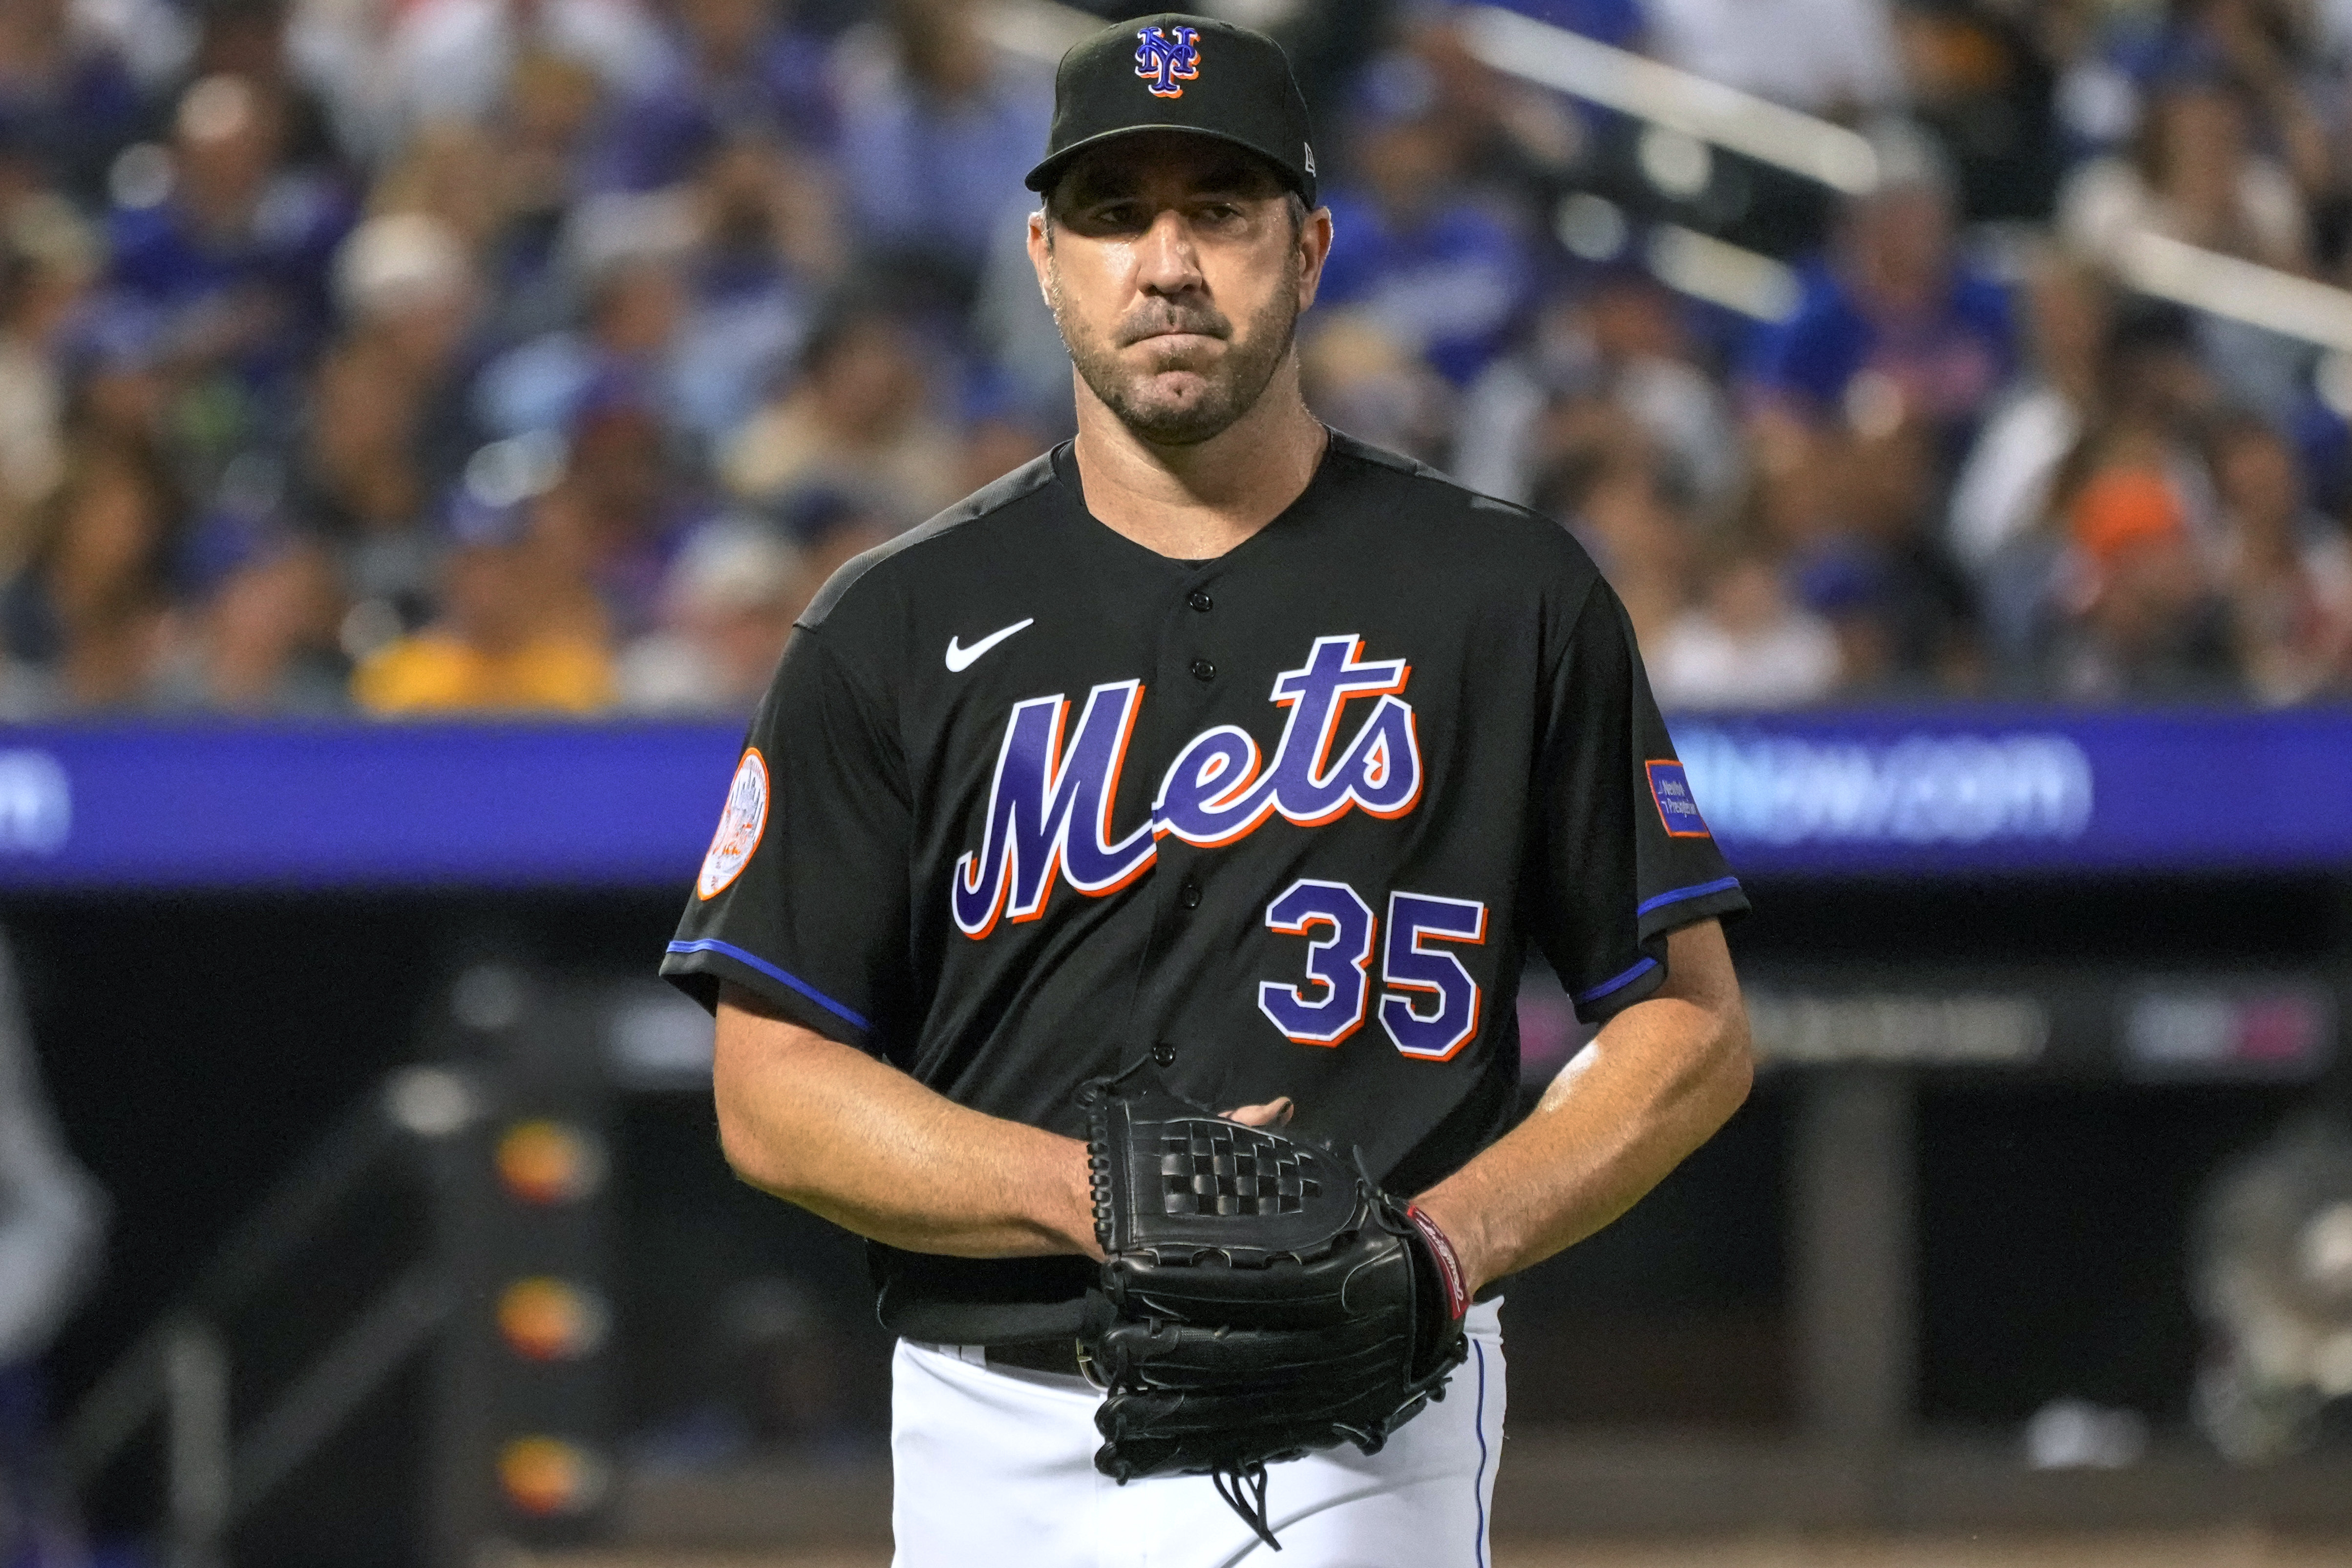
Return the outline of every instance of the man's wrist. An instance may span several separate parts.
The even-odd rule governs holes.
[[[1475,1212],[1452,1201],[1442,1184],[1412,1201],[1410,1209],[1439,1231],[1450,1247],[1460,1270],[1463,1293],[1470,1299],[1496,1276],[1485,1228]]]
[[[1071,1249],[1099,1262],[1105,1257],[1097,1232],[1093,1183],[1087,1144],[1078,1140],[1056,1140],[1064,1145],[1060,1165],[1064,1179],[1060,1186],[1061,1200],[1054,1228]]]
[[[1471,1300],[1471,1288],[1457,1251],[1450,1238],[1421,1205],[1416,1204],[1406,1206],[1406,1219],[1414,1226],[1435,1266],[1436,1276],[1445,1299],[1449,1320],[1457,1321],[1465,1316]]]

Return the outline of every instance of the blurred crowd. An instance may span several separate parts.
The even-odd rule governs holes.
[[[758,696],[798,610],[832,570],[1066,436],[1070,373],[1021,244],[1065,13],[940,0],[0,0],[0,719],[109,711],[741,713]],[[1312,405],[1331,423],[1549,513],[1587,542],[1627,603],[1663,700],[1690,709],[1950,697],[2295,702],[2352,696],[2352,356],[2131,293],[2121,263],[2151,234],[2323,283],[2352,279],[2352,0],[1521,0],[1513,8],[1853,128],[1876,152],[1876,186],[1852,197],[1491,69],[1440,0],[1231,0],[1207,8],[1283,37],[1314,108],[1336,247],[1300,342]]]

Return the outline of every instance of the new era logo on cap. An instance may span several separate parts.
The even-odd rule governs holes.
[[[1196,80],[1199,75],[1200,57],[1197,28],[1179,26],[1171,29],[1148,26],[1136,31],[1141,45],[1137,51],[1137,77],[1146,79],[1147,89],[1154,96],[1163,98],[1182,97],[1183,87],[1177,84]]]

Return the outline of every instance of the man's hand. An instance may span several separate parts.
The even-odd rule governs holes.
[[[1277,1127],[1288,1124],[1295,1111],[1294,1102],[1286,1095],[1269,1102],[1239,1108],[1220,1113],[1227,1120],[1250,1127]]]

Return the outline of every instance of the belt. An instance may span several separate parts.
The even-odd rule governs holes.
[[[987,1345],[982,1352],[986,1364],[1076,1377],[1084,1376],[1075,1339],[1067,1336],[1051,1340]]]

